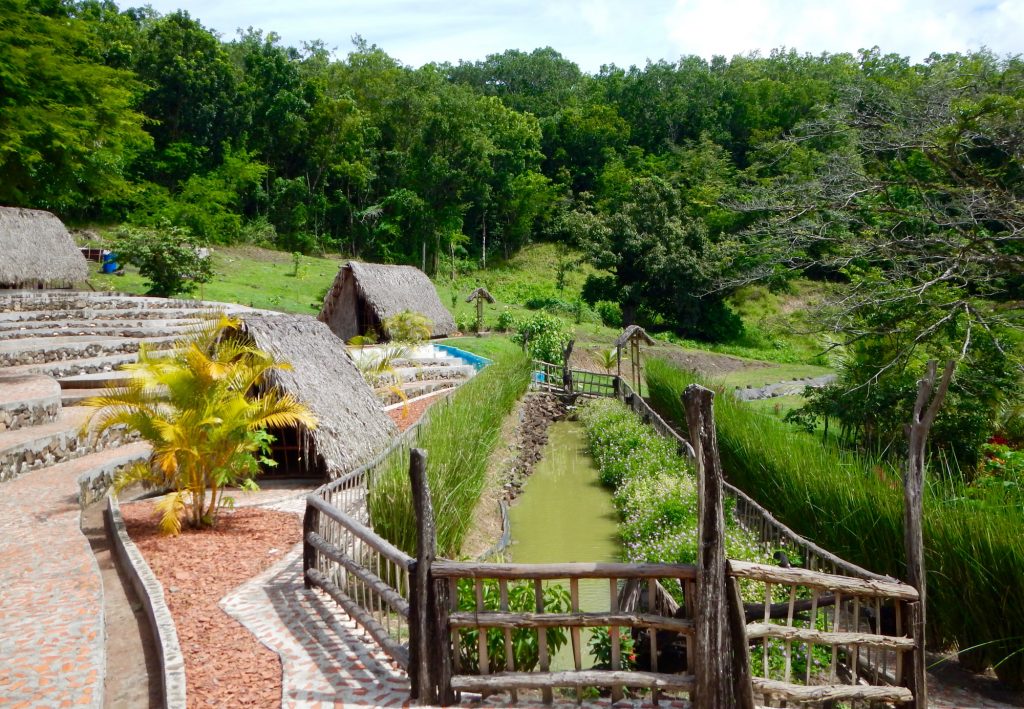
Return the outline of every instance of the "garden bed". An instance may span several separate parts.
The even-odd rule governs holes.
[[[297,515],[259,508],[242,508],[222,512],[216,529],[198,532],[185,528],[177,538],[162,536],[157,531],[153,500],[121,505],[127,530],[163,587],[165,599],[173,617],[184,657],[188,707],[227,706],[279,706],[281,702],[282,680],[280,659],[219,607],[219,601],[230,591],[280,560],[301,539],[301,520]]]

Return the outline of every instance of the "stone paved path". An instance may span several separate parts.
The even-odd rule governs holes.
[[[3,484],[0,493],[0,568],[0,705],[15,707],[101,707],[105,667],[105,654],[102,580],[89,544],[80,530],[77,477],[89,460],[80,459],[28,474]]]

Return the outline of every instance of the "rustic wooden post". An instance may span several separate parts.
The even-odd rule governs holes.
[[[436,529],[426,470],[426,452],[415,448],[410,451],[410,476],[417,529],[417,549],[410,612],[410,677],[412,681],[411,695],[422,705],[438,705],[445,688],[440,686],[443,674],[438,671],[441,660],[440,647],[443,639],[438,637],[435,615],[435,596],[431,568],[436,556]]]
[[[617,373],[617,377],[621,380],[622,349],[622,345],[616,342],[616,353]]]
[[[483,321],[484,305],[485,301],[493,304],[495,300],[485,288],[481,287],[474,290],[466,299],[467,303],[475,301],[476,307],[476,333],[479,337],[483,329]]]
[[[738,709],[754,709],[753,691],[746,623],[745,611],[738,581],[731,574],[727,580],[727,589],[729,613],[729,624],[733,648],[733,658],[732,667],[734,692]]]
[[[319,517],[319,510],[311,505],[307,504],[305,510],[303,522],[303,576],[305,588],[310,589],[312,586],[306,574],[309,569],[317,568],[317,551],[309,541],[309,537],[312,532],[318,531]]]
[[[575,343],[574,339],[570,339],[566,347],[563,352],[563,388],[565,396],[572,396],[573,392],[573,381],[570,360]]]
[[[724,537],[723,481],[713,414],[714,392],[695,384],[687,387],[682,395],[691,443],[695,453],[698,488],[698,548],[697,581],[695,695],[693,705],[696,709],[733,709],[736,705],[732,678],[733,664],[726,586],[727,573]]]
[[[926,590],[923,536],[923,489],[926,447],[928,436],[949,387],[955,367],[953,359],[947,362],[941,380],[936,388],[937,363],[933,360],[928,363],[926,376],[918,382],[918,393],[914,406],[912,419],[905,431],[908,441],[908,460],[904,483],[905,546],[907,559],[907,582],[917,590],[920,596],[919,607],[915,613],[911,608],[911,625],[916,643],[911,671],[907,675],[908,686],[914,693],[916,707],[927,708],[927,696],[925,658]]]

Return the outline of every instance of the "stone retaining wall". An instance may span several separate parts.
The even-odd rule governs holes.
[[[19,446],[4,451],[0,456],[0,482],[5,482],[32,471],[71,460],[98,451],[132,442],[138,439],[137,433],[129,433],[123,428],[111,428],[95,439],[86,439],[79,436],[77,430],[58,432],[44,439],[29,441]]]
[[[75,360],[115,354],[131,354],[139,352],[140,343],[136,340],[116,342],[112,341],[83,344],[72,344],[21,351],[7,352],[0,353],[0,367],[11,367],[15,366],[67,361],[71,362]]]
[[[15,402],[5,405],[0,405],[0,432],[25,428],[50,423],[57,419],[61,410],[61,402],[59,396],[52,400],[42,400],[27,402]]]
[[[162,586],[127,532],[116,497],[109,495],[107,521],[117,557],[142,603],[155,638],[161,672],[163,707],[167,709],[186,709],[186,681],[184,660],[172,615],[166,604]]]

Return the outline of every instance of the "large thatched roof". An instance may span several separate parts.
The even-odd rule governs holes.
[[[304,436],[305,445],[312,447],[322,459],[329,477],[334,478],[353,470],[383,449],[397,432],[396,426],[383,410],[380,402],[346,354],[342,346],[326,325],[309,316],[280,314],[243,313],[244,329],[257,346],[290,363],[291,370],[274,370],[272,384],[290,393],[311,409],[318,419],[318,427]]]
[[[16,208],[0,207],[0,288],[15,288],[49,286],[66,286],[86,280],[88,276],[87,263],[62,222],[54,215],[45,211]]]
[[[454,318],[441,302],[433,284],[423,272],[413,266],[373,264],[351,261],[340,269],[332,288],[328,290],[319,319],[330,324],[335,333],[347,339],[350,335],[337,331],[334,312],[347,306],[337,301],[357,294],[373,312],[379,322],[405,311],[423,314],[432,322],[432,337],[447,336],[456,330]],[[350,278],[354,285],[354,289],[345,285]]]

